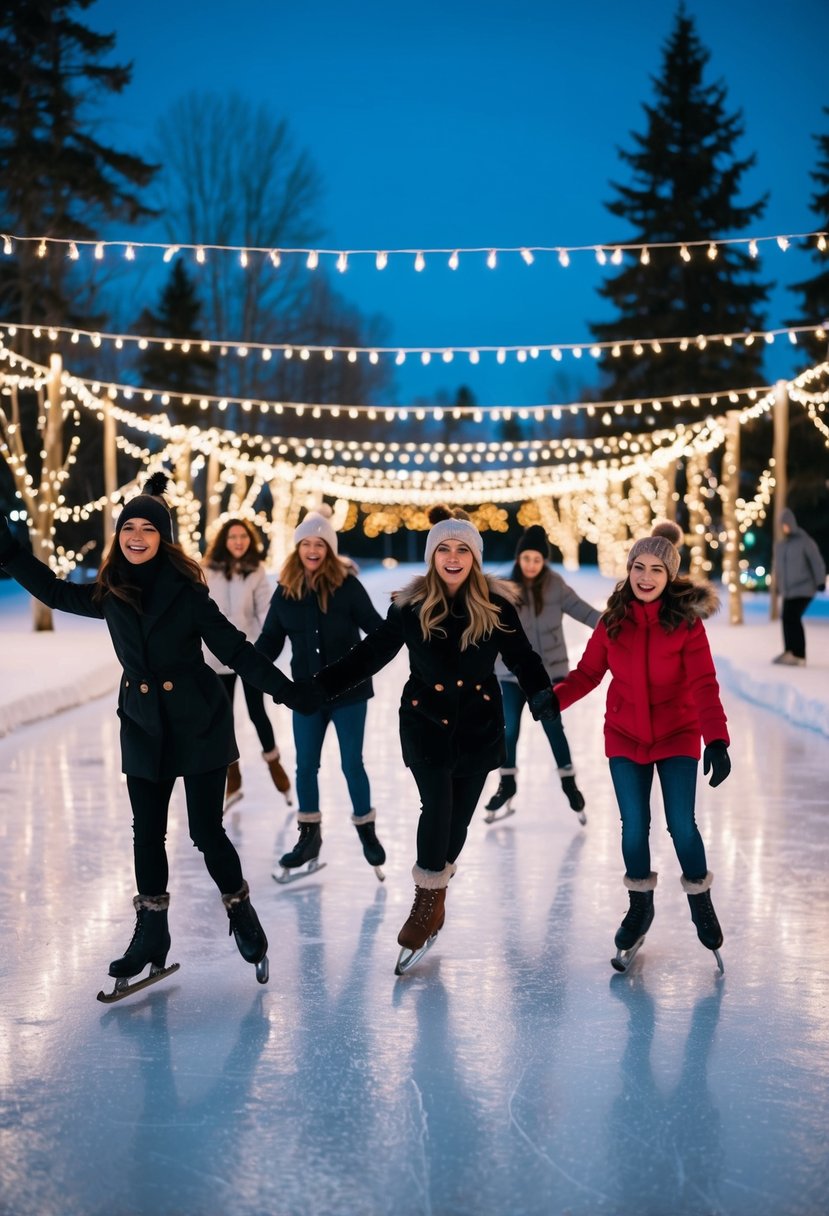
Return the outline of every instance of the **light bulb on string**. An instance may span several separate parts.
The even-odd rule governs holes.
[[[104,245],[100,242],[96,244],[94,254],[96,260],[103,260],[104,256]]]
[[[691,261],[691,254],[686,245],[683,244],[680,249],[680,256],[683,261],[687,263]]]
[[[405,363],[406,355],[404,351],[398,349],[395,359],[395,363],[399,366]]]
[[[560,249],[558,255],[559,264],[564,268],[568,267],[570,264],[570,259],[568,251],[565,249]]]
[[[821,233],[818,238],[816,245],[817,249],[821,252],[825,252],[827,248],[827,240],[825,234]]]
[[[781,251],[785,252],[790,246],[790,242],[788,238],[784,236],[779,236],[776,238],[776,242]]]
[[[530,249],[526,248],[522,248],[520,252],[521,256],[527,266],[532,265],[534,261],[534,257]]]
[[[179,250],[179,246],[173,245],[166,248],[163,255],[163,262],[168,263],[171,261]]]
[[[496,268],[497,262],[497,255],[495,249],[491,249],[487,256],[486,263],[488,268],[492,269]]]
[[[348,257],[346,251],[341,251],[338,256],[336,263],[336,268],[338,272],[345,273],[348,266]]]
[[[459,262],[459,255],[457,250],[452,252],[449,258],[448,263],[450,269],[455,270],[458,268]]]
[[[315,249],[308,252],[306,263],[307,268],[312,270],[317,268],[319,264],[319,254]]]
[[[607,262],[607,255],[605,251],[602,247],[596,247],[595,252],[596,259],[599,265],[605,265]]]
[[[425,267],[425,259],[422,252],[418,251],[415,258],[414,265],[415,272],[421,272]]]
[[[385,269],[388,263],[388,253],[384,251],[378,251],[375,259],[376,269],[381,270]]]
[[[622,264],[623,258],[623,251],[620,247],[616,247],[611,256],[611,261],[613,265],[618,265]]]
[[[640,255],[640,265],[650,265],[650,253],[648,247],[644,246],[641,250]]]
[[[718,255],[718,249],[717,245],[712,241],[707,248],[707,257],[712,261],[716,259]]]
[[[748,249],[749,254],[752,258],[756,258],[759,253],[759,248],[756,240],[752,238],[749,242]]]

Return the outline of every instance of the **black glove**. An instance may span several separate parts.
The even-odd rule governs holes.
[[[11,533],[6,516],[0,511],[0,565],[14,554],[19,549],[19,545]]]
[[[705,747],[703,755],[703,767],[704,775],[711,771],[712,775],[709,783],[711,787],[716,787],[726,780],[731,770],[731,764],[726,743],[720,739],[712,742]]]
[[[529,698],[528,702],[532,716],[537,721],[553,721],[560,717],[560,709],[558,699],[552,688],[550,687],[541,690]]]
[[[293,683],[285,693],[283,700],[288,707],[297,712],[304,715],[310,715],[322,708],[326,701],[325,694],[310,680],[301,680]]]

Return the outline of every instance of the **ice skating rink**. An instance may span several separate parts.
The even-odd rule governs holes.
[[[270,942],[271,981],[261,988],[234,948],[221,902],[187,836],[182,793],[175,791],[169,833],[172,952],[182,970],[165,982],[111,1007],[95,1002],[110,960],[124,950],[132,931],[131,829],[112,694],[0,738],[2,988],[0,992],[0,1212],[16,1216],[718,1216],[820,1216],[829,1195],[829,988],[829,739],[725,692],[735,769],[722,788],[700,785],[698,813],[715,879],[712,895],[724,929],[724,978],[695,935],[657,795],[652,836],[657,885],[655,923],[629,975],[612,972],[613,934],[625,909],[617,816],[601,740],[602,692],[567,712],[565,720],[590,818],[582,829],[564,799],[541,730],[527,718],[521,735],[516,815],[487,828],[479,810],[448,897],[446,925],[433,950],[410,975],[395,979],[396,935],[409,910],[417,802],[414,785],[400,761],[395,712],[406,663],[402,656],[378,678],[369,711],[366,755],[380,835],[390,856],[381,886],[358,848],[332,731],[322,763],[324,870],[285,889],[270,878],[275,859],[295,840],[292,814],[271,786],[240,696],[237,706],[245,797],[227,819]],[[287,768],[294,766],[290,714],[280,706],[272,711]],[[587,635],[575,624],[567,631],[574,660]]]

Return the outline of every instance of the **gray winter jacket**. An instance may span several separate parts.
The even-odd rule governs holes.
[[[826,566],[817,544],[810,535],[799,527],[792,510],[786,509],[781,512],[780,522],[789,525],[791,531],[774,545],[774,572],[779,593],[784,599],[813,597],[817,591],[823,591],[826,580]]]
[[[519,587],[520,599],[516,606],[522,626],[532,647],[541,658],[544,666],[553,682],[561,679],[569,672],[569,664],[562,626],[562,618],[565,613],[593,629],[602,614],[583,599],[555,572],[547,566],[542,578],[542,592],[543,606],[540,614],[536,616],[532,597]],[[497,678],[503,682],[515,682],[516,678],[499,659],[496,665]]]

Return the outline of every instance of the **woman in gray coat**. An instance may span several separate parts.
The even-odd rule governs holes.
[[[554,684],[565,677],[570,670],[561,619],[566,614],[594,629],[601,613],[581,598],[562,578],[549,567],[550,549],[546,533],[541,525],[532,525],[525,530],[518,543],[511,579],[520,589],[519,618],[532,647],[539,655]],[[501,771],[499,787],[486,806],[485,821],[489,823],[512,813],[511,803],[516,791],[516,757],[521,717],[527,700],[514,676],[501,661],[496,667],[504,704],[506,759]],[[555,758],[562,787],[570,805],[582,824],[586,824],[585,799],[576,784],[571,752],[559,717],[541,722]]]
[[[782,538],[775,544],[773,566],[777,589],[782,598],[782,622],[784,651],[772,661],[777,664],[802,667],[806,661],[805,635],[802,618],[816,592],[824,590],[826,578],[826,566],[815,540],[798,526],[794,513],[788,508],[781,511],[780,520]]]

